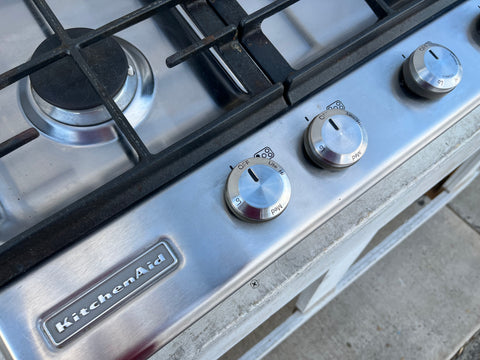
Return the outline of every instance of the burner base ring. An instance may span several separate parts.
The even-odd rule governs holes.
[[[115,123],[112,119],[110,114],[103,105],[85,110],[69,110],[56,107],[42,99],[33,89],[29,78],[24,78],[19,83],[19,97],[22,108],[27,119],[43,134],[53,140],[64,144],[75,145],[93,145],[116,140],[118,135]],[[117,106],[124,112],[125,116],[133,127],[137,126],[147,117],[153,102],[155,88],[153,72],[145,56],[136,48],[125,40],[116,38],[125,52],[129,66],[129,73],[124,85],[114,97]]]

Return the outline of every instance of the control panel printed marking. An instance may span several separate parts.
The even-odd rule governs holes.
[[[337,100],[327,106],[326,109],[326,110],[330,110],[335,109],[345,110],[345,106],[341,100]]]
[[[267,146],[262,149],[254,154],[254,157],[258,157],[271,159],[275,157],[275,154],[272,149],[268,146]]]
[[[42,327],[49,339],[55,346],[59,346],[105,314],[120,303],[145,288],[147,284],[157,281],[178,265],[178,260],[166,242],[160,242],[133,260],[113,274],[70,302],[61,309],[55,311],[43,321]]]
[[[359,151],[358,152],[352,155],[352,160],[354,161],[358,159],[362,156],[362,153],[363,152]]]

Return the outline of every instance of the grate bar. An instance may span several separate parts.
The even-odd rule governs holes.
[[[105,38],[136,24],[150,17],[159,10],[166,10],[182,2],[182,0],[156,0],[149,4],[108,23],[89,33],[76,39],[77,44],[81,47],[85,47]]]
[[[366,2],[374,12],[376,16],[380,19],[382,19],[394,13],[394,10],[383,0],[365,0]]]
[[[67,55],[67,48],[60,47],[41,55],[22,64],[10,70],[0,74],[0,90],[14,83],[22,78],[63,57]]]
[[[237,30],[236,26],[230,25],[211,35],[206,37],[186,48],[168,57],[166,60],[167,67],[171,68],[183,62],[196,54],[209,48],[216,45],[221,45],[230,41],[234,40],[237,34]]]
[[[0,144],[0,158],[10,153],[24,145],[35,139],[39,136],[39,132],[34,128],[30,128],[24,131],[1,143]]]
[[[300,0],[276,0],[276,1],[258,10],[251,14],[241,21],[241,27],[244,31],[246,34],[250,29],[257,28],[262,21],[269,17],[270,17],[283,10],[299,1]]]
[[[45,0],[32,0],[46,20],[49,25],[60,39],[63,44],[65,40],[70,40],[64,28],[60,22],[46,2]]]
[[[261,30],[261,22],[267,17],[275,14],[299,0],[278,0],[267,6],[249,15],[244,10],[236,0],[225,0],[219,1],[209,0],[209,4],[213,7],[225,23],[238,24],[240,42],[242,46],[246,48],[249,53],[260,67],[273,83],[280,82],[284,82],[288,75],[292,72],[292,68]]]
[[[105,88],[89,66],[81,53],[80,49],[75,47],[71,49],[71,55],[84,74],[88,79],[102,100],[106,108],[112,116],[113,119],[123,135],[128,141],[138,155],[138,161],[144,161],[152,156],[141,139],[128,121],[123,113],[113,99],[107,92]]]
[[[231,72],[230,78],[236,83],[235,78],[239,82],[246,91],[251,96],[260,93],[272,85],[269,80],[257,65],[235,36],[232,40],[213,49],[215,53],[211,53],[215,58],[218,52],[219,58],[215,60],[220,62],[226,73]],[[204,0],[192,0],[185,3],[181,8],[194,25],[193,27],[182,13],[181,9],[176,9],[184,20],[192,29],[196,36],[200,36],[195,30],[195,26],[201,34],[215,34],[225,28],[226,21],[220,16],[211,5]]]
[[[248,16],[248,15],[240,4],[235,0],[223,0],[225,1],[208,0],[208,2],[216,11],[222,18],[226,23],[240,25],[240,21]]]

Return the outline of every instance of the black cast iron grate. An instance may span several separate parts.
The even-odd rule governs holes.
[[[298,70],[294,71],[261,30],[262,21],[300,0],[278,0],[251,14],[247,14],[236,0],[161,0],[153,1],[128,14],[74,39],[70,37],[45,0],[32,0],[30,6],[44,18],[60,41],[61,45],[0,75],[0,90],[68,55],[74,60],[93,87],[118,128],[119,135],[130,150],[135,166],[123,174],[0,246],[0,286],[4,285],[45,259],[88,234],[148,195],[186,174],[295,104],[347,73],[410,32],[439,16],[465,0],[365,0],[379,18],[376,24],[358,34],[335,49]],[[151,154],[84,58],[81,49],[149,18],[162,15],[171,18],[184,33],[188,41],[182,50],[166,59],[167,66],[172,67],[190,58],[203,58],[204,64],[212,65],[207,49],[214,47],[248,91],[248,96],[225,114],[158,154]],[[38,137],[39,133],[32,128],[0,144],[0,159]],[[195,36],[174,8],[181,5],[206,36],[202,40]]]

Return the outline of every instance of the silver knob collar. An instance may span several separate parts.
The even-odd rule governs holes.
[[[229,208],[238,218],[248,221],[268,221],[280,215],[286,208],[290,199],[291,193],[291,188],[289,179],[284,169],[278,164],[272,160],[268,159],[255,157],[247,159],[238,164],[231,172],[227,180],[224,195],[226,203]]]
[[[403,73],[405,82],[408,88],[416,94],[426,98],[435,99],[453,90],[461,81],[463,70],[461,63],[452,51],[441,45],[427,42],[415,50],[403,64]]]
[[[320,167],[332,169],[341,169],[352,165],[358,161],[363,155],[367,147],[368,141],[366,132],[364,128],[357,117],[348,111],[337,109],[325,111],[315,117],[305,132],[304,137],[304,145],[307,153],[313,162]]]

